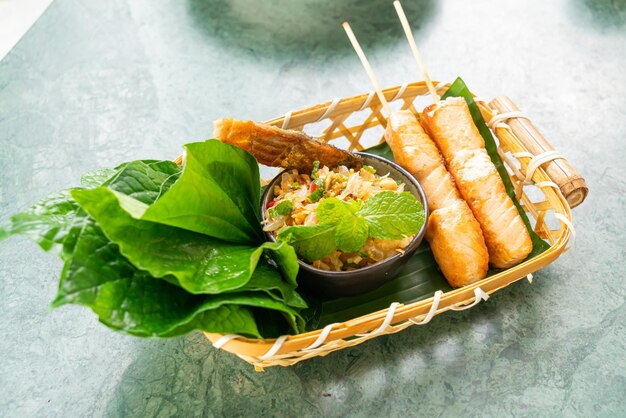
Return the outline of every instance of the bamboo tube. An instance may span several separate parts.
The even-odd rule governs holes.
[[[559,188],[572,209],[584,201],[588,193],[588,188],[584,179],[579,172],[575,170],[569,162],[564,158],[559,158],[546,163],[542,165],[546,173]],[[534,155],[538,155],[550,151],[554,151],[554,148],[536,128],[529,119],[523,118],[511,118],[506,122],[520,142]],[[509,98],[505,96],[498,96],[489,103],[489,106],[500,114],[511,112],[520,112],[519,107]]]

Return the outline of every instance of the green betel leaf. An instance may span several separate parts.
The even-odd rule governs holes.
[[[226,294],[218,296],[225,299],[231,305],[238,305],[254,307],[279,312],[289,325],[290,329],[289,333],[300,333],[304,331],[305,327],[305,322],[299,310],[286,305],[283,301],[279,301],[271,297],[264,293],[258,292],[241,292],[233,294]]]
[[[260,291],[265,292],[278,301],[282,301],[287,305],[296,308],[308,308],[307,304],[304,300],[295,290],[295,286],[285,282],[279,273],[267,263],[260,263],[257,267],[249,281],[243,286],[235,291],[237,292],[250,291]]]
[[[120,255],[116,245],[110,242],[91,220],[85,224],[77,241],[74,255],[71,260],[66,262],[62,275],[57,297],[53,303],[54,308],[69,303],[78,304],[90,307],[104,324],[112,328],[132,335],[144,337],[155,336],[172,336],[178,334],[177,329],[181,327],[186,331],[196,328],[212,332],[239,333],[252,336],[259,336],[254,319],[250,310],[242,306],[226,306],[227,299],[192,295],[182,289],[163,280],[155,279],[145,272],[138,270]]]
[[[335,225],[322,224],[321,225],[303,226],[291,226],[283,228],[278,235],[277,239],[291,245],[299,256],[308,261],[314,261],[325,257],[329,255],[336,249],[335,236]]]
[[[27,210],[12,216],[0,229],[0,240],[14,234],[19,234],[29,237],[39,244],[41,248],[65,259],[71,256],[76,238],[88,216],[74,200],[71,196],[71,190],[65,190],[48,196]],[[94,188],[106,183],[112,187],[121,190],[127,190],[125,183],[133,182],[129,178],[135,170],[124,170],[124,166],[133,168],[136,163],[152,166],[151,174],[155,176],[162,174],[163,184],[154,179],[150,181],[134,182],[134,185],[151,186],[151,192],[143,195],[156,197],[160,190],[166,190],[171,173],[181,169],[174,164],[167,161],[161,162],[148,160],[126,163],[118,169],[103,168],[86,174],[81,177],[81,185],[86,188]]]
[[[301,332],[304,328],[304,320],[298,311],[308,306],[295,290],[298,265],[294,249],[285,243],[234,244],[191,231],[140,219],[177,181],[182,169],[169,161],[144,160],[125,163],[114,170],[105,169],[83,176],[82,185],[96,189],[74,189],[50,196],[24,213],[14,215],[0,230],[0,240],[17,233],[32,236],[45,250],[58,253],[66,260],[54,306],[72,303],[88,306],[97,314],[102,322],[112,328],[132,335],[168,337],[180,335],[195,329],[223,333],[235,333],[259,338],[263,332]],[[96,222],[102,222],[108,233],[120,240],[134,260],[129,260],[121,254],[120,247],[107,236]],[[257,171],[251,199],[258,201],[259,192]],[[285,278],[265,256],[264,251],[272,256]],[[193,294],[182,285],[197,291],[213,291],[217,294]],[[218,173],[215,177],[226,187],[229,180]],[[259,328],[256,321],[264,321],[270,318],[274,321]],[[249,222],[259,227],[255,203],[254,219]],[[80,204],[90,208],[93,218]],[[138,268],[144,265],[155,274]],[[219,170],[221,166],[217,164],[212,169]],[[184,212],[184,204],[178,209]]]
[[[399,194],[389,191],[385,191],[375,195],[369,199],[358,213],[365,219],[369,228],[369,236],[376,238],[389,239],[401,239],[407,236],[417,233],[423,225],[424,221],[424,211],[422,205],[411,193],[405,192]]]
[[[81,176],[80,183],[82,187],[87,188],[91,188],[100,186],[117,173],[117,169],[107,168],[104,168],[96,170],[87,173]]]
[[[149,272],[152,276],[162,278],[173,275],[183,288],[192,293],[216,294],[237,289],[245,285],[250,279],[266,247],[279,253],[283,259],[288,257],[284,252],[289,250],[286,246],[271,244],[255,247],[233,244],[190,231],[140,219],[133,217],[145,212],[145,205],[128,196],[115,192],[103,186],[92,190],[76,190],[71,193],[74,198],[89,215],[93,217],[108,238],[119,246],[120,252],[138,268]],[[287,271],[294,281],[297,269]],[[295,254],[291,257],[296,260]]]
[[[224,333],[229,331],[210,331],[213,330],[243,329],[242,334],[254,337],[258,335],[266,337],[260,329],[252,308],[245,306],[227,304],[223,304],[213,309],[204,311],[200,310],[191,321],[177,326],[168,332],[158,335],[158,337],[168,338],[180,336],[196,330],[211,332]],[[252,321],[256,321],[256,331],[252,326]],[[206,308],[207,306],[201,307]]]
[[[270,256],[276,264],[284,279],[291,285],[295,287],[297,286],[296,278],[299,270],[299,266],[295,249],[290,245],[284,242],[264,242],[261,246]]]
[[[347,253],[355,252],[362,248],[367,239],[369,231],[368,225],[365,219],[358,215],[352,214],[341,219],[335,231],[335,239],[337,248]]]
[[[124,194],[146,204],[152,204],[162,195],[171,188],[174,183],[178,180],[183,168],[170,161],[133,161],[122,165],[118,171],[103,184],[107,186],[111,189]]]
[[[0,229],[0,240],[9,236],[18,234],[23,235],[33,240],[44,250],[52,253],[64,259],[69,258],[73,251],[77,237],[86,219],[87,215],[71,197],[69,191],[63,191],[51,195],[43,199],[35,205],[23,212],[10,217]]]
[[[240,149],[215,140],[186,145],[186,162],[181,176],[172,187],[147,209],[143,219],[193,231],[213,237],[239,243],[258,243],[262,241],[262,233],[259,217],[260,193],[258,164],[250,154]]]
[[[117,174],[106,182],[107,187],[118,192],[116,196],[121,207],[136,219],[141,219],[149,208],[149,204],[153,203],[171,187],[179,176],[182,168],[169,161],[142,160],[130,162],[120,165]],[[276,262],[285,279],[294,286],[296,286],[296,276],[299,268],[294,250],[288,244],[265,243],[261,245],[262,249],[249,247],[246,251],[251,254],[253,265],[249,267],[253,270],[263,249],[269,253]],[[242,260],[244,269],[249,269],[245,256]],[[125,198],[121,193],[141,200]],[[213,263],[220,263],[222,259],[216,258]],[[219,289],[213,288],[209,293],[215,293]],[[211,265],[206,265],[206,270],[210,271]],[[194,291],[202,291],[201,286]],[[175,235],[180,231],[176,229]],[[244,277],[250,277],[247,273]]]
[[[25,211],[11,216],[0,228],[0,241],[12,235],[20,234],[28,237],[38,243],[43,250],[59,256],[64,260],[69,258],[73,251],[76,240],[88,216],[73,199],[70,194],[71,190],[66,190],[49,195]],[[105,168],[88,173],[81,177],[81,184],[86,188],[98,187],[114,175],[116,171],[111,169]]]

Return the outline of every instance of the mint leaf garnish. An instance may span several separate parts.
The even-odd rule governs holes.
[[[348,202],[335,198],[328,198],[319,204],[316,212],[319,224],[326,224],[336,226],[335,235],[335,240],[337,248],[345,252],[354,252],[359,250],[364,244],[368,236],[368,226],[365,220],[357,214],[361,206],[361,201],[354,201]]]
[[[335,225],[321,224],[323,225],[301,226],[290,226],[281,230],[277,237],[277,240],[286,242],[294,247],[297,254],[302,258],[308,261],[314,261],[325,257],[331,254],[337,247],[335,240]]]
[[[391,239],[401,239],[407,236],[417,233],[421,228],[424,222],[424,211],[422,205],[411,193],[405,192],[399,194],[389,191],[384,191],[374,196],[368,200],[358,214],[364,217],[367,222],[369,229],[369,236],[374,238]]]
[[[317,219],[320,224],[328,224],[337,225],[344,217],[352,215],[358,210],[358,206],[356,209],[352,204],[337,198],[329,198],[319,203],[319,204],[316,210]]]
[[[347,253],[355,252],[363,247],[368,237],[368,231],[369,229],[366,220],[359,215],[353,214],[353,215],[344,217],[337,226],[335,232],[335,239],[337,246],[337,248]]]
[[[319,224],[311,226],[292,226],[284,228],[278,235],[278,240],[285,241],[293,246],[300,257],[308,261],[318,260],[331,254],[334,250],[338,249],[346,253],[353,253],[359,251],[365,244],[368,237],[392,240],[401,239],[418,232],[424,224],[424,211],[422,205],[412,194],[405,192],[399,194],[389,191],[384,191],[372,197],[363,205],[362,201],[358,200],[346,202],[338,198],[328,198],[320,202],[316,210],[316,214]]]

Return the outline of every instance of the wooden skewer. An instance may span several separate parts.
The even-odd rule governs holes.
[[[421,71],[430,93],[435,103],[440,102],[440,96],[438,95],[425,67],[420,53],[418,49],[412,32],[409,23],[399,0],[393,2],[395,8],[402,25],[414,57]]]
[[[361,61],[364,68],[373,85],[377,95],[381,103],[387,114],[391,114],[392,112],[391,108],[383,93],[381,88],[375,75],[361,47],[348,22],[344,22],[342,25],[356,52]]]

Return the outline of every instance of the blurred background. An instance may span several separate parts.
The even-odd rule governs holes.
[[[46,9],[51,4],[52,0],[0,0],[0,60],[6,55]]]

